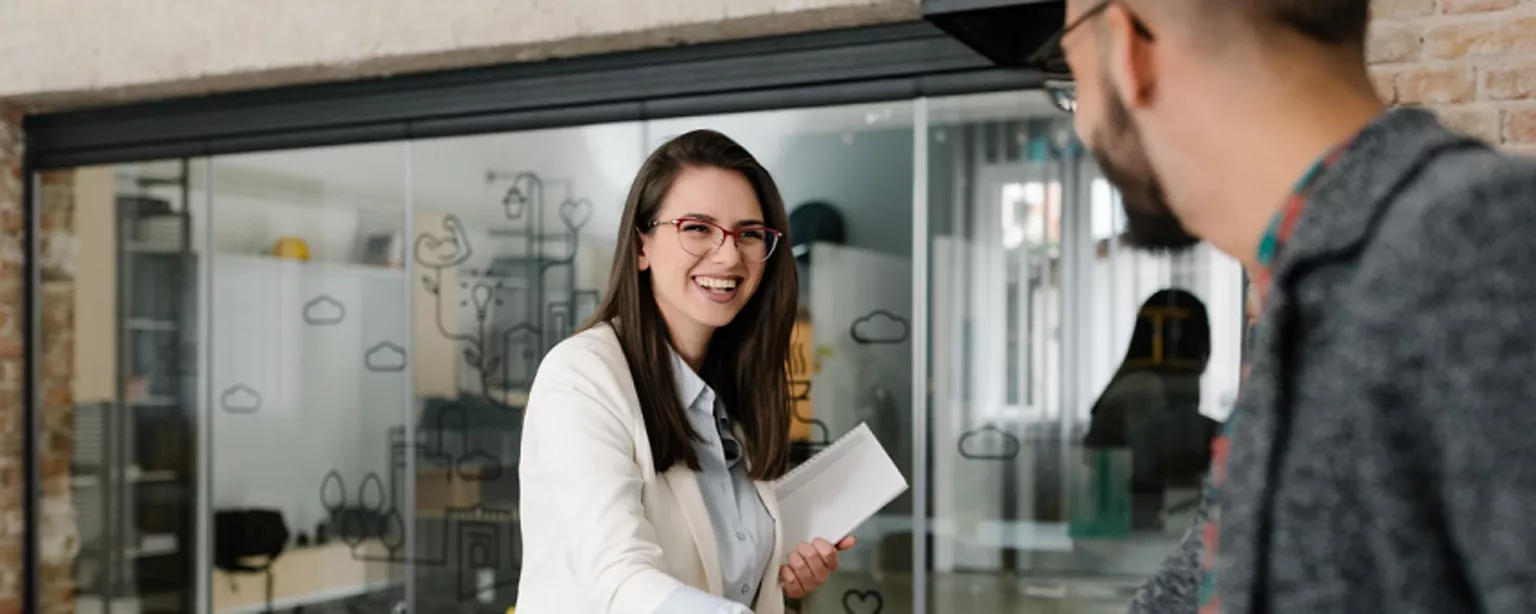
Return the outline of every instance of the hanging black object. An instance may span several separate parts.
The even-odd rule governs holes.
[[[796,260],[802,263],[808,263],[810,244],[816,242],[843,244],[845,240],[845,227],[843,218],[839,211],[829,203],[822,201],[809,201],[794,208],[789,215],[789,242]]]
[[[272,612],[273,578],[271,567],[286,547],[290,533],[280,512],[273,509],[216,510],[214,517],[214,545],[213,560],[215,567],[228,573],[262,573],[266,575],[265,596],[266,612]],[[247,563],[245,559],[264,558],[260,563]]]
[[[1031,54],[1064,25],[1065,3],[1061,0],[922,0],[920,4],[924,18],[999,66],[1023,66]]]

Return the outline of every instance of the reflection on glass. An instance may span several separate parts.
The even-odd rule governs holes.
[[[1163,289],[1150,296],[1135,313],[1135,324],[1123,361],[1091,409],[1089,426],[1082,440],[1085,450],[1084,461],[1094,467],[1092,492],[1099,493],[1095,510],[1104,512],[1072,535],[1129,537],[1131,530],[1161,531],[1170,515],[1192,512],[1198,500],[1200,480],[1211,460],[1210,443],[1217,433],[1218,422],[1200,413],[1201,379],[1210,357],[1210,323],[1206,306],[1192,293],[1179,289]],[[1128,466],[1112,472],[1106,460],[1116,453],[1127,455]],[[1189,517],[1177,526],[1188,526]]]
[[[1235,264],[1204,248],[1176,257],[1148,255],[1122,247],[1116,238],[1124,223],[1117,195],[1042,93],[1028,92],[931,100],[928,166],[932,293],[930,315],[932,559],[926,611],[1004,612],[1008,611],[1123,612],[1135,588],[1169,553],[1189,523],[1187,504],[1199,481],[1210,427],[1224,418],[1235,389],[1241,281]],[[1165,288],[1202,301],[1210,321],[1198,367],[1169,372],[1125,361],[1143,301]],[[1170,391],[1156,407],[1145,402],[1146,379]],[[1165,342],[1176,324],[1165,318],[1152,324]]]
[[[215,613],[257,612],[269,607],[294,608],[338,602],[367,611],[386,611],[404,597],[401,579],[406,506],[401,444],[409,361],[402,247],[406,201],[404,176],[406,145],[396,143],[227,156],[211,159],[212,195],[194,233],[205,236],[209,283],[208,378],[211,462],[211,605]]]

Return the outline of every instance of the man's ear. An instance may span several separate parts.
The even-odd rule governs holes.
[[[1135,16],[1117,3],[1107,8],[1105,18],[1109,36],[1108,59],[1109,76],[1124,104],[1131,109],[1143,108],[1151,103],[1155,93],[1157,77],[1154,59],[1155,42],[1139,35]]]

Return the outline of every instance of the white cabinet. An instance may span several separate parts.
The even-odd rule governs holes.
[[[388,483],[391,477],[389,430],[404,423],[409,364],[402,270],[347,264],[289,261],[269,257],[221,254],[214,258],[210,339],[204,340],[213,357],[211,387],[212,409],[213,507],[280,507],[292,531],[312,531],[327,515],[320,493],[322,481],[331,470],[350,478],[374,474]]]

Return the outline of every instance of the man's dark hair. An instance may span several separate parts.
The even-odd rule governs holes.
[[[1251,22],[1263,26],[1274,26],[1292,30],[1306,37],[1325,44],[1340,45],[1364,45],[1369,18],[1369,0],[1213,0],[1246,11]]]

